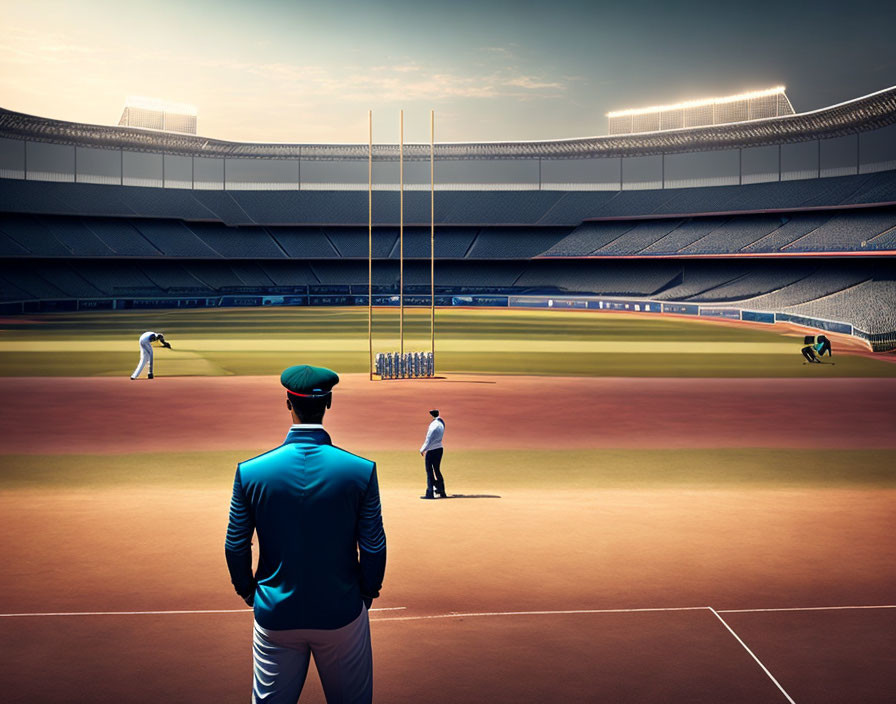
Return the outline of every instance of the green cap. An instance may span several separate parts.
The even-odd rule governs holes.
[[[291,394],[304,397],[326,397],[331,391],[332,387],[340,381],[338,375],[330,369],[305,365],[296,365],[285,369],[281,375],[281,383],[287,390]]]

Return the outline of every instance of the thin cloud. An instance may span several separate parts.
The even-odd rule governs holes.
[[[531,76],[522,75],[511,79],[507,81],[507,85],[533,90],[553,89],[558,90],[562,90],[566,87],[562,84],[557,82],[546,82]]]
[[[565,83],[507,70],[473,73],[430,71],[417,64],[406,64],[344,67],[340,69],[322,66],[275,63],[258,64],[230,61],[206,61],[199,62],[203,67],[214,70],[219,69],[246,74],[254,78],[277,83],[272,89],[283,95],[301,94],[307,98],[327,96],[349,101],[389,100],[442,100],[454,98],[483,99],[517,97],[535,98],[556,96],[568,90]],[[265,86],[255,83],[255,91],[263,91]]]
[[[92,54],[98,52],[95,48],[84,45],[60,43],[62,44],[45,44],[40,47],[41,52],[42,51],[57,53]]]

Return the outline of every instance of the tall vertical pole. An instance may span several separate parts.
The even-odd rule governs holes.
[[[404,347],[403,324],[404,313],[403,298],[403,266],[404,262],[403,251],[403,234],[404,224],[403,201],[404,192],[403,191],[403,109],[400,112],[400,290],[399,294],[400,304],[400,354],[403,355]]]
[[[372,110],[368,110],[368,130],[369,134],[368,153],[368,314],[369,380],[373,380],[373,360],[372,337]]]
[[[430,155],[431,177],[431,350],[433,357],[433,372],[434,370],[434,319],[435,321],[434,306],[434,110],[431,110],[431,134]]]

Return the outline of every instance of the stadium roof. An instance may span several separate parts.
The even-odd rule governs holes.
[[[741,148],[807,141],[841,136],[878,128],[896,123],[896,85],[878,92],[819,110],[778,117],[701,127],[624,135],[523,142],[436,143],[435,152],[440,159],[506,159],[612,157]],[[213,157],[330,159],[367,159],[367,143],[349,144],[302,144],[233,142],[190,135],[153,131],[136,128],[83,124],[33,116],[0,109],[0,137],[94,147]],[[429,159],[429,144],[404,144],[404,155],[407,160]],[[380,160],[398,159],[398,144],[376,144],[373,158]]]

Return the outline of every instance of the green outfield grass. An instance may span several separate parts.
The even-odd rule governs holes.
[[[589,376],[771,377],[896,376],[896,364],[864,356],[839,355],[835,346],[834,365],[803,365],[799,352],[802,340],[771,329],[733,326],[704,321],[591,312],[443,309],[436,314],[437,369],[441,373],[498,373]],[[246,308],[52,314],[10,319],[0,324],[0,376],[67,376],[128,375],[138,358],[137,336],[148,329],[164,332],[175,348],[156,352],[156,370],[159,375],[176,376],[251,375],[280,373],[287,358],[335,368],[344,373],[367,371],[367,311],[363,308]],[[389,308],[374,311],[374,352],[398,349],[398,310]],[[405,315],[406,351],[429,348],[429,310],[409,309]]]
[[[451,493],[485,492],[498,495],[516,490],[542,489],[547,492],[619,488],[642,489],[656,488],[687,489],[738,487],[777,488],[820,488],[831,487],[896,488],[896,450],[809,450],[750,448],[740,449],[613,450],[453,451],[447,454],[442,468]],[[111,487],[230,490],[236,463],[263,452],[259,450],[108,455],[0,455],[0,491],[28,489],[89,489]],[[368,453],[357,451],[377,461],[380,486],[384,489],[422,490],[426,484],[421,457],[414,452],[378,451]]]

